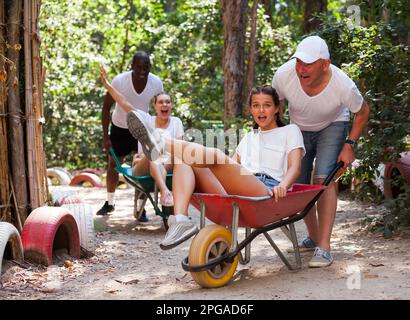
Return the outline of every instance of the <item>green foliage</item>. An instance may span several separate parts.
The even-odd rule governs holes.
[[[105,93],[99,79],[99,65],[103,62],[107,65],[110,78],[128,69],[134,52],[142,50],[150,54],[154,73],[162,78],[165,90],[173,97],[175,115],[181,117],[186,128],[239,128],[251,124],[250,119],[233,119],[231,123],[222,123],[224,113],[222,56],[223,46],[223,30],[221,5],[219,0],[117,0],[74,0],[70,1],[44,0],[41,7],[40,25],[44,63],[47,71],[45,87],[44,106],[46,121],[44,138],[48,164],[74,168],[89,167],[105,167],[106,155],[102,147],[101,110],[103,97]],[[408,0],[349,1],[328,0],[328,13],[322,18],[325,22],[319,34],[327,40],[332,54],[332,62],[341,68],[354,79],[372,109],[366,136],[360,140],[357,154],[363,165],[349,175],[364,182],[362,196],[374,199],[381,196],[371,192],[374,173],[380,162],[394,161],[409,143],[410,121],[409,95],[410,91],[409,66],[408,34],[410,17]],[[263,4],[259,5],[257,27],[257,52],[255,68],[255,85],[270,83],[275,70],[291,56],[300,37],[300,25],[303,20],[303,12],[298,0],[286,1],[275,1],[271,13],[265,12]],[[348,5],[360,5],[361,27],[349,28],[346,20]],[[408,192],[395,202],[392,208],[410,208]],[[248,23],[247,41],[249,41],[250,27]]]
[[[150,54],[152,62],[152,71],[164,81],[164,89],[170,93],[174,104],[174,114],[182,118],[186,128],[194,127],[201,130],[212,127],[211,121],[222,121],[224,112],[222,56],[223,46],[223,28],[220,2],[216,0],[198,1],[171,1],[127,0],[117,1],[101,0],[95,1],[75,0],[68,3],[55,0],[44,0],[40,20],[44,61],[47,71],[44,102],[46,122],[45,133],[45,143],[48,166],[55,165],[77,168],[85,166],[94,167],[105,167],[106,156],[102,146],[101,111],[104,92],[99,79],[99,66],[102,62],[107,65],[110,78],[128,69],[134,52],[143,50]],[[295,46],[290,36],[291,32],[287,27],[273,29],[266,14],[259,9],[258,26],[258,51],[255,69],[255,84],[269,83],[276,68],[289,58]],[[239,119],[234,124],[242,124],[243,120]]]
[[[360,141],[356,156],[362,160],[361,166],[351,173],[356,179],[363,182],[359,197],[363,198],[380,199],[380,195],[371,190],[376,190],[372,184],[379,163],[397,160],[402,152],[407,148],[410,129],[410,110],[409,106],[410,82],[409,78],[410,64],[409,47],[403,44],[398,43],[399,39],[397,29],[391,25],[380,23],[365,27],[349,28],[345,20],[340,22],[330,21],[319,34],[326,39],[332,55],[332,62],[340,67],[355,80],[369,105],[371,109],[370,119],[365,136]],[[400,197],[392,207],[410,207],[410,197]],[[396,214],[404,212],[395,210]]]

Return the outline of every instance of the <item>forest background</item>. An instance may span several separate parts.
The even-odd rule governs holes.
[[[102,100],[105,92],[99,78],[100,64],[104,62],[108,66],[110,78],[119,73],[128,70],[134,52],[145,51],[151,56],[152,72],[163,80],[165,90],[170,93],[174,104],[174,114],[183,120],[185,128],[216,129],[241,128],[250,123],[246,100],[249,88],[257,84],[270,84],[275,70],[292,55],[298,42],[306,35],[318,34],[328,42],[332,63],[341,68],[355,81],[371,107],[371,117],[365,134],[361,139],[356,153],[362,164],[359,168],[346,174],[346,179],[359,178],[363,181],[360,196],[377,202],[382,198],[371,183],[380,163],[397,160],[400,153],[409,149],[410,115],[409,101],[410,87],[409,73],[410,9],[406,0],[375,0],[353,1],[315,0],[252,0],[117,0],[43,0],[39,19],[46,78],[44,90],[44,113],[45,117],[44,138],[47,166],[63,166],[70,169],[78,169],[86,167],[105,168],[107,155],[102,146],[102,131],[101,120]],[[410,221],[410,192],[407,186],[405,192],[391,204],[396,217]]]

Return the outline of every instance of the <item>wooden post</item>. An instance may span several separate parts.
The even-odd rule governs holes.
[[[24,0],[24,50],[25,72],[25,94],[26,126],[27,157],[28,181],[30,196],[30,205],[32,209],[38,207],[38,189],[35,183],[35,150],[34,139],[35,133],[33,121],[33,115],[32,111],[33,105],[33,81],[32,77],[33,71],[32,65],[31,42],[31,32],[32,34],[31,25],[31,10],[32,0]]]
[[[9,47],[7,50],[7,56],[10,62],[8,68],[8,100],[9,122],[9,132],[11,167],[12,178],[17,206],[15,210],[20,214],[20,218],[23,224],[27,216],[28,196],[26,168],[25,144],[23,134],[23,124],[22,119],[24,115],[20,101],[20,61],[19,57],[21,48],[20,41],[20,32],[22,17],[22,0],[16,0],[12,2],[9,12],[8,31],[8,39]]]
[[[35,184],[38,191],[37,194],[38,197],[36,207],[43,205],[47,198],[47,192],[46,194],[47,185],[43,140],[43,110],[41,101],[42,87],[42,71],[40,53],[40,40],[38,32],[38,20],[40,4],[39,0],[32,0],[31,11],[31,35],[30,37],[31,41],[32,57],[33,79],[33,105],[32,112],[33,116],[35,153],[34,151],[34,171],[36,174]]]
[[[10,194],[9,182],[8,159],[7,123],[7,93],[6,95],[7,88],[6,84],[7,74],[5,67],[6,62],[5,51],[6,45],[5,18],[5,14],[4,1],[2,0],[0,2],[0,221],[4,221],[11,222],[11,213],[9,205],[8,207]]]

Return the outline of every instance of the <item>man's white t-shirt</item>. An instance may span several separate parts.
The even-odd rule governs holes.
[[[132,106],[133,108],[148,112],[151,100],[156,95],[163,91],[163,85],[161,80],[156,76],[149,72],[147,83],[143,91],[139,95],[135,90],[132,81],[132,71],[128,71],[115,76],[112,82],[112,86],[119,91]],[[115,126],[122,128],[127,128],[126,116],[126,112],[116,104],[112,116],[112,121]]]
[[[265,131],[260,130],[255,130],[246,134],[240,142],[235,152],[240,156],[241,165],[252,173],[264,173],[269,175],[273,178],[280,182],[287,171],[288,155],[294,149],[299,148],[303,148],[303,155],[305,154],[305,150],[302,133],[296,125],[292,124],[282,127],[280,127]]]
[[[350,121],[349,110],[354,113],[358,112],[361,108],[363,102],[363,98],[354,82],[341,70],[335,66],[331,64],[330,67],[332,75],[330,80],[326,87],[318,94],[314,96],[307,95],[303,90],[295,69],[296,59],[292,59],[280,67],[273,77],[272,86],[278,93],[280,100],[286,99],[288,101],[289,115],[291,122],[297,125],[302,131],[318,131],[329,126],[332,122],[339,121]]]

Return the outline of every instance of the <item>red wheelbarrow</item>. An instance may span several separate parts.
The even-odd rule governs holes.
[[[194,193],[191,198],[191,204],[200,210],[200,232],[196,235],[191,244],[188,257],[182,260],[182,267],[185,271],[189,271],[196,282],[203,287],[211,288],[224,286],[233,278],[239,260],[242,264],[247,264],[250,260],[250,249],[251,241],[263,233],[266,238],[285,265],[291,270],[297,270],[301,268],[301,261],[297,238],[294,225],[296,221],[303,219],[316,202],[338,171],[343,166],[343,162],[339,162],[321,185],[313,185],[295,184],[285,197],[276,202],[271,196],[259,197],[247,197],[243,196]],[[279,227],[292,242],[295,254],[295,265],[291,264],[272,239],[268,232]],[[245,239],[238,243],[238,227],[245,227]],[[205,226],[205,217],[216,224]],[[241,250],[245,248],[245,255],[243,256]]]

